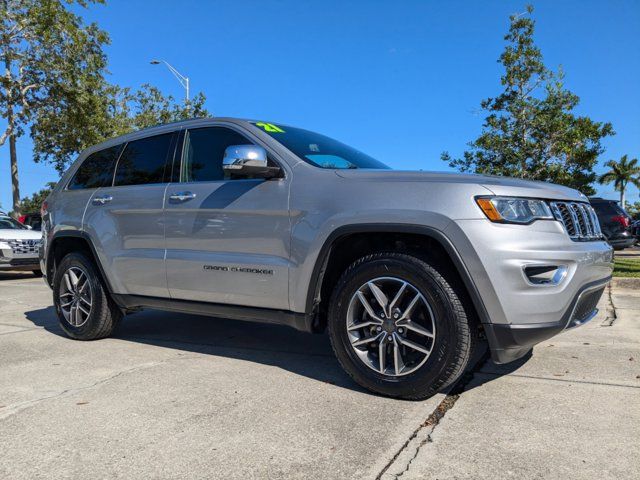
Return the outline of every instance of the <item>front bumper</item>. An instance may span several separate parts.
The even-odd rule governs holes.
[[[536,344],[547,339],[569,327],[584,323],[595,309],[595,303],[588,312],[581,311],[589,306],[588,301],[597,303],[613,271],[613,249],[605,241],[572,241],[557,221],[538,221],[528,225],[495,224],[485,220],[458,220],[446,229],[456,244],[464,246],[461,255],[483,302],[488,317],[482,320],[494,361],[505,364],[524,355]],[[528,272],[556,266],[562,274],[547,282],[536,283]],[[575,325],[570,322],[577,319]]]
[[[554,336],[565,330],[582,325],[590,321],[598,313],[597,304],[611,278],[609,278],[584,286],[574,298],[562,318],[556,322],[529,324],[485,324],[484,328],[491,349],[492,359],[499,364],[511,362],[525,355],[533,346]]]
[[[25,270],[30,271],[35,270],[39,270],[40,266],[37,258],[17,259],[8,260],[0,258],[0,271],[19,271]]]
[[[9,248],[0,248],[0,271],[13,270],[39,270],[40,268],[39,259],[37,255],[29,254],[16,254]]]
[[[610,245],[615,248],[621,249],[628,248],[632,246],[636,243],[637,239],[634,235],[629,234],[627,235],[619,235],[611,238],[607,240]]]

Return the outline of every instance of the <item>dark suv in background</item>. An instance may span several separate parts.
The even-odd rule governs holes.
[[[631,225],[631,218],[619,204],[619,202],[596,197],[589,199],[596,213],[603,233],[611,246],[616,250],[621,250],[632,246],[636,243],[636,239],[632,232]]]

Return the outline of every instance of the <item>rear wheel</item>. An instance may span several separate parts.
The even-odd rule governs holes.
[[[109,297],[93,262],[82,253],[71,253],[64,257],[57,268],[54,276],[53,289],[54,303],[60,324],[66,334],[72,338],[80,340],[93,340],[109,336],[113,331],[122,317],[122,313]]]
[[[350,266],[342,276],[332,295],[328,319],[331,341],[337,357],[344,369],[361,385],[375,392],[390,396],[411,399],[421,399],[429,397],[456,381],[467,365],[471,354],[472,338],[468,317],[460,297],[442,274],[430,264],[414,256],[396,253],[381,253],[363,257]]]

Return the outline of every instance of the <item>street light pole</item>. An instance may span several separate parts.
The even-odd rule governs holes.
[[[167,62],[163,60],[155,60],[155,59],[150,62],[153,65],[157,65],[161,63],[164,63],[170,71],[178,80],[185,90],[186,94],[185,98],[187,105],[190,99],[189,90],[189,78],[183,75],[179,72],[171,65]]]

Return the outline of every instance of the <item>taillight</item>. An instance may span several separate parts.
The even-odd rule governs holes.
[[[614,222],[620,223],[624,229],[628,227],[630,223],[629,218],[626,217],[621,215],[617,215],[619,216],[614,216],[610,219]]]
[[[26,215],[21,215],[18,217],[18,221],[23,224],[24,224],[26,219]]]

